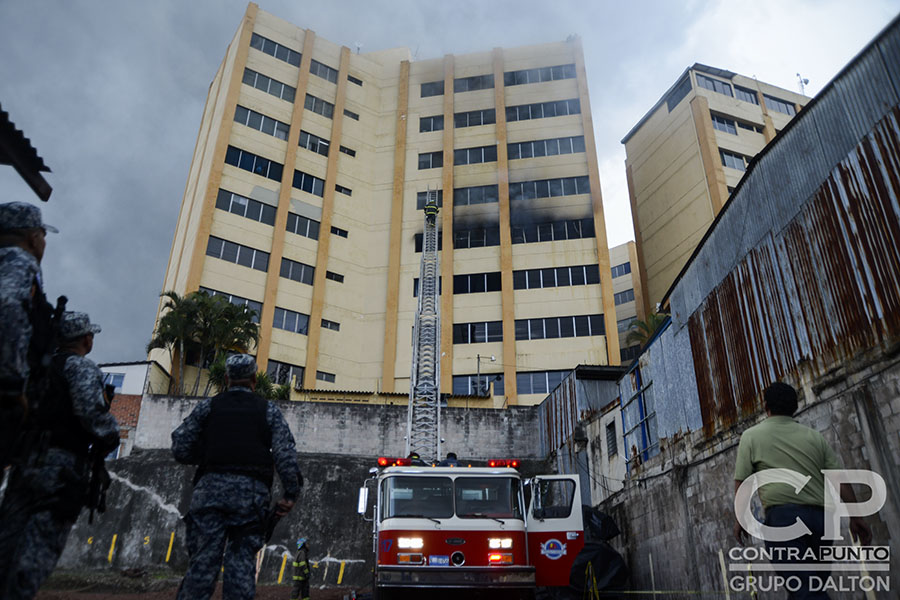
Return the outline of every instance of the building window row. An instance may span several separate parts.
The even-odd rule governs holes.
[[[620,353],[621,359],[624,362],[630,361],[636,359],[640,354],[641,348],[640,344],[627,347],[620,349]]]
[[[443,95],[444,91],[444,80],[422,83],[420,87],[420,97],[429,97]]]
[[[287,101],[293,103],[295,99],[296,92],[295,88],[259,73],[248,68],[245,68],[242,81],[246,84],[276,97]]]
[[[455,188],[453,194],[453,202],[454,206],[460,206],[481,204],[498,202],[499,192],[498,185],[494,184],[493,185],[475,186],[460,188]]]
[[[506,72],[504,74],[504,86],[510,86],[575,78],[576,76],[575,64],[562,65]]]
[[[338,184],[335,184],[335,191],[339,193],[341,193],[345,195],[352,196],[352,189],[342,186]]]
[[[512,226],[512,243],[530,243],[590,238],[595,237],[593,218],[578,219],[540,223],[534,223]]]
[[[552,317],[526,319],[516,319],[515,324],[515,336],[517,341],[574,337],[583,337],[605,335],[604,319],[602,314]]]
[[[360,119],[360,115],[347,109],[344,109],[343,114],[344,112],[344,115],[354,120],[359,121]]]
[[[414,236],[415,253],[421,253],[423,248],[423,241],[424,233],[416,233]],[[438,251],[442,250],[442,236],[438,231],[437,241]]]
[[[328,279],[340,283],[344,283],[344,275],[334,272],[330,271],[326,271],[326,279]]]
[[[771,109],[790,116],[794,116],[796,112],[794,104],[790,102],[768,95],[764,94],[765,103],[767,108]]]
[[[233,146],[228,146],[225,159],[226,163],[239,168],[264,177],[280,182],[282,177],[283,167],[281,164],[245,151]]]
[[[289,125],[242,106],[238,105],[235,112],[234,121],[282,140],[287,140],[289,131]]]
[[[282,258],[280,276],[291,280],[309,285],[313,285],[315,267],[285,258]]]
[[[320,223],[318,221],[290,212],[289,211],[287,219],[286,231],[312,239],[319,240]]]
[[[566,137],[508,144],[508,155],[510,160],[524,158],[550,156],[585,152],[585,145],[584,136]]]
[[[488,321],[490,322],[457,323],[453,325],[453,344],[464,344],[490,342],[498,342],[502,341],[502,321]]]
[[[293,50],[255,33],[252,33],[250,46],[294,66],[299,66],[301,61],[301,53]]]
[[[511,183],[509,185],[509,194],[512,201],[583,194],[590,194],[590,185],[588,176],[559,178]]]
[[[443,166],[443,151],[437,151],[435,152],[420,153],[418,156],[418,169],[421,170],[433,168],[438,168]]]
[[[322,371],[316,371],[316,379],[322,381],[333,383],[337,380],[335,374]]]
[[[215,290],[201,286],[198,291],[204,292],[210,296],[219,296],[224,298],[232,304],[239,306],[244,306],[247,310],[251,311],[253,323],[259,323],[259,318],[262,312],[262,303],[235,295]]]
[[[433,115],[435,116],[421,117],[420,120],[420,132],[430,132],[443,130],[444,126],[444,119],[443,115]]]
[[[561,116],[580,114],[580,103],[578,99],[562,100],[513,106],[509,106],[505,108],[507,122],[511,122],[554,117]]]
[[[274,313],[273,327],[279,329],[302,334],[308,336],[309,316],[305,314],[277,307],[276,306]]]
[[[462,249],[483,247],[500,246],[500,234],[499,225],[491,227],[461,230],[454,230],[453,235],[453,244],[455,249]]]
[[[454,166],[460,165],[477,164],[497,161],[497,149],[496,145],[468,148],[454,149]]]
[[[321,321],[321,326],[325,329],[329,329],[335,331],[340,331],[340,323],[328,320],[323,318]]]
[[[428,190],[423,192],[417,192],[417,209],[420,210],[424,209],[424,207],[428,199]],[[442,206],[442,190],[437,190],[437,206],[440,207]]]
[[[501,275],[499,271],[497,272],[478,273],[454,275],[453,280],[453,294],[459,294],[490,292],[501,291]]]
[[[491,381],[494,385],[494,396],[504,396],[504,382],[502,373],[482,373],[479,375],[475,374],[465,375],[454,375],[452,379],[452,391],[453,395],[459,395],[484,396],[489,389]]]
[[[344,238],[348,238],[348,231],[334,226],[331,226],[331,233],[339,236]]]
[[[461,128],[484,125],[496,124],[496,110],[492,108],[490,109],[476,110],[472,111],[455,113],[454,118],[454,127]]]
[[[613,266],[611,269],[612,278],[620,277],[631,273],[631,267],[630,262],[626,262],[621,264]]]
[[[536,372],[517,372],[516,376],[517,392],[520,395],[530,394],[547,393],[555,389],[571,372],[571,370],[542,371]]]
[[[723,166],[733,168],[741,171],[745,171],[750,159],[744,155],[720,149],[720,155]]]
[[[361,87],[363,86],[363,81],[360,79],[348,74],[347,77],[348,81],[352,83]]]
[[[269,253],[222,239],[214,236],[210,236],[206,253],[207,256],[220,259],[254,269],[265,272],[268,267]]]
[[[339,147],[339,151],[349,156],[354,157],[356,156],[356,151],[345,146],[341,145]]]
[[[729,83],[697,73],[696,76],[698,86],[730,97],[733,97],[731,85]]]
[[[413,296],[418,298],[419,288],[419,278],[414,278],[413,283]],[[439,276],[438,281],[438,294],[440,295],[442,292],[442,278],[443,277]]]
[[[292,379],[296,377],[297,384],[302,385],[304,374],[304,367],[269,359],[267,365],[267,373],[272,383],[276,385],[286,385],[291,384]]]
[[[713,113],[711,113],[711,117],[714,129],[735,135],[737,135],[737,127],[758,133],[762,133],[763,129],[760,126]]]
[[[551,267],[536,269],[514,270],[513,275],[513,289],[532,289],[600,284],[599,266],[595,264],[573,266]]]
[[[494,78],[493,74],[488,74],[484,75],[480,75],[454,79],[454,92],[457,93],[494,88]]]
[[[330,142],[327,140],[305,131],[301,130],[298,145],[301,147],[327,157],[330,149]]]
[[[752,103],[752,104],[759,105],[759,100],[756,91],[734,84],[734,88],[735,96],[737,99]]]
[[[295,169],[293,179],[293,187],[320,197],[324,197],[324,185],[325,181],[322,179]]]
[[[636,320],[636,317],[628,317],[617,321],[617,328],[618,332],[623,333],[629,331]]]
[[[678,82],[666,98],[667,108],[670,113],[681,101],[681,100],[685,98],[692,88],[689,75]]]
[[[337,70],[313,59],[312,58],[310,66],[310,72],[315,75],[328,81],[333,83],[337,83],[338,74]]]
[[[628,302],[634,301],[634,289],[630,289],[622,292],[616,293],[614,295],[614,301],[615,305],[619,305]]]
[[[259,222],[269,225],[274,225],[276,214],[276,208],[272,206],[239,195],[220,188],[217,198],[216,204],[216,208]]]
[[[307,93],[304,105],[306,109],[333,120],[334,104]]]

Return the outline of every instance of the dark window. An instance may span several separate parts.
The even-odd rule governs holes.
[[[444,81],[438,81],[434,82],[425,83],[421,84],[421,97],[427,97],[441,95],[444,93]]]
[[[746,158],[742,155],[724,150],[720,149],[720,157],[724,166],[736,169],[742,171],[746,171]]]
[[[359,121],[360,119],[360,115],[347,109],[344,109],[343,114],[344,112],[344,115],[354,120]]]
[[[323,328],[332,330],[336,331],[340,331],[340,324],[336,322],[328,320],[323,318],[321,321],[321,325]]]
[[[348,155],[352,157],[356,157],[356,151],[349,148],[341,145],[340,147],[339,145],[339,151]]]
[[[632,301],[634,300],[634,293],[633,289],[630,289],[614,294],[614,301],[615,305],[617,305]]]
[[[611,268],[612,278],[620,277],[625,275],[631,273],[631,267],[630,262],[626,262],[615,266]]]
[[[330,373],[322,371],[317,371],[316,375],[316,379],[322,381],[334,383],[336,379],[335,374]]]
[[[254,323],[259,323],[259,318],[262,311],[262,303],[238,296],[200,286],[199,291],[204,292],[211,296],[219,296],[223,297],[229,302],[238,306],[243,306],[252,313],[252,319]]]
[[[206,253],[209,256],[245,266],[262,271],[267,271],[269,253],[211,236],[210,236]]]
[[[348,81],[357,85],[361,87],[363,86],[363,81],[353,76],[348,74],[347,77]]]
[[[714,128],[721,131],[735,135],[737,135],[736,122],[729,118],[715,114],[711,114],[712,123]]]
[[[568,154],[585,151],[584,136],[569,137],[508,144],[508,154],[510,160],[524,158]],[[562,196],[562,180],[551,180],[551,186],[555,186],[555,192],[551,190],[551,196]]]
[[[337,70],[324,64],[312,59],[310,69],[311,73],[329,81],[333,83],[337,83],[338,74]]]
[[[285,258],[282,258],[280,276],[295,281],[309,285],[313,285],[315,269],[313,266]]]
[[[444,126],[444,119],[442,115],[434,115],[436,116],[422,117],[420,119],[420,132],[427,132],[443,130]]]
[[[588,315],[566,316],[515,320],[516,341],[529,340],[595,336],[605,334],[602,314]]]
[[[340,283],[344,283],[344,275],[329,271],[326,271],[326,279],[332,280]]]
[[[250,69],[245,69],[243,79],[243,83],[254,87],[264,92],[293,103],[296,91],[294,87],[288,85],[277,81]]]
[[[758,105],[759,105],[758,95],[757,95],[756,91],[736,85],[734,86],[735,98]]]
[[[313,239],[318,239],[320,224],[319,222],[297,214],[289,212],[288,215],[286,229],[289,232]]]
[[[506,72],[504,74],[504,85],[509,86],[572,78],[576,77],[575,64],[568,64],[556,66]]]
[[[454,150],[454,164],[459,165],[476,164],[488,162],[495,162],[497,159],[497,151],[496,146],[485,146],[465,149],[458,149]]]
[[[252,32],[250,47],[254,48],[288,63],[294,66],[299,66],[302,54]]]
[[[793,103],[765,94],[764,96],[766,107],[775,111],[791,116],[795,115],[796,113],[795,107]]]
[[[311,95],[307,93],[304,107],[313,112],[329,118],[333,118],[334,108],[334,104],[331,103]]]
[[[299,146],[327,157],[329,152],[330,142],[311,133],[301,130],[299,137]]]
[[[668,111],[671,112],[690,91],[691,89],[691,82],[689,76],[685,76],[672,90],[668,95],[666,99]]]
[[[348,238],[348,231],[334,226],[331,226],[331,233],[337,235],[341,237]]]
[[[558,116],[572,115],[580,113],[580,103],[578,99],[568,99],[570,100],[553,101],[526,105],[510,106],[506,108],[507,121],[512,122]]]
[[[324,180],[298,170],[294,170],[293,187],[320,197],[324,197]]]
[[[475,111],[456,113],[454,116],[454,126],[458,128],[491,124],[496,123],[496,114],[495,109],[485,109]]]
[[[222,210],[248,218],[252,220],[270,225],[274,225],[276,209],[271,206],[233,193],[220,188],[217,199],[216,207]]]
[[[461,92],[473,91],[494,88],[494,83],[493,74],[488,74],[484,75],[474,76],[462,78],[458,78],[454,80],[454,92],[458,93]]]
[[[617,441],[616,422],[614,420],[606,424],[606,431],[607,451],[609,458],[617,454]]]
[[[255,174],[280,182],[283,169],[283,165],[237,148],[233,146],[229,146],[226,153],[225,163],[232,165]]]
[[[280,385],[290,384],[295,377],[298,386],[302,386],[303,381],[304,367],[281,362],[269,359],[267,366],[267,372],[273,384]]]
[[[499,193],[497,185],[488,185],[484,186],[477,186],[462,188],[454,188],[453,202],[455,206],[480,204],[498,202]]]
[[[432,168],[438,168],[443,166],[443,152],[438,151],[419,154],[418,163],[418,169],[420,170]]]
[[[482,273],[455,275],[453,280],[454,288],[453,290],[454,294],[474,293],[500,291],[501,287],[501,276],[499,272],[492,272],[488,273]]]
[[[731,86],[730,84],[698,73],[695,73],[698,86],[702,87],[727,96],[731,97],[733,96]]]
[[[343,186],[336,184],[335,186],[335,190],[340,193],[350,196],[352,195],[352,190]]]
[[[428,199],[428,191],[423,192],[417,192],[417,209],[420,210],[424,209],[424,207]],[[440,207],[442,206],[442,190],[436,190],[437,196],[437,206]],[[431,193],[435,193],[435,190],[432,190]]]

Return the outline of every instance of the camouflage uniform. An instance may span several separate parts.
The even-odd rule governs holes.
[[[199,478],[194,488],[189,511],[185,518],[187,541],[190,563],[177,595],[178,600],[208,599],[213,592],[224,559],[224,600],[251,599],[255,594],[255,555],[264,543],[264,529],[270,502],[270,490],[267,484],[252,476],[223,472],[207,472]],[[293,436],[281,412],[272,402],[267,402],[265,419],[271,432],[271,449],[275,467],[283,486],[285,499],[294,500],[300,491],[300,473]],[[214,402],[224,394],[202,401],[172,434],[172,450],[176,461],[187,464],[200,464],[205,451],[204,430]],[[256,373],[256,363],[249,355],[234,355],[225,363],[230,380],[248,379]],[[228,392],[252,392],[248,387],[230,386]]]
[[[304,537],[298,541],[298,550],[292,564],[293,568],[293,585],[290,600],[310,600],[310,582],[309,549]]]
[[[86,455],[52,446],[48,448],[34,448],[21,465],[13,468],[0,511],[0,598],[7,600],[29,599],[35,596],[41,584],[52,571],[65,545],[66,538],[84,503],[90,476],[90,465]],[[119,443],[119,430],[115,419],[109,412],[104,394],[102,373],[95,363],[83,356],[69,355],[64,364],[63,373],[72,402],[72,412],[86,433],[91,435],[103,447],[112,449]],[[85,313],[66,313],[61,326],[61,335],[74,332],[81,335],[98,332],[100,328],[91,324]]]

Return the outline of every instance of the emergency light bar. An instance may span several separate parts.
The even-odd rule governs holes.
[[[520,464],[520,461],[516,459],[491,459],[488,463],[488,467],[501,467],[518,468]]]
[[[411,466],[412,462],[410,458],[401,458],[383,457],[379,457],[377,462],[380,467],[397,466]]]

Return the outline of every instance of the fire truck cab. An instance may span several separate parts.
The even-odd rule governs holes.
[[[360,491],[359,512],[373,522],[374,578],[374,596],[383,599],[421,590],[491,590],[491,596],[531,597],[536,586],[567,586],[573,561],[584,545],[584,537],[578,476],[572,475],[550,475],[524,479],[517,470],[508,466],[492,467],[429,467],[404,465],[372,470],[374,475]],[[376,499],[369,503],[370,488]]]

